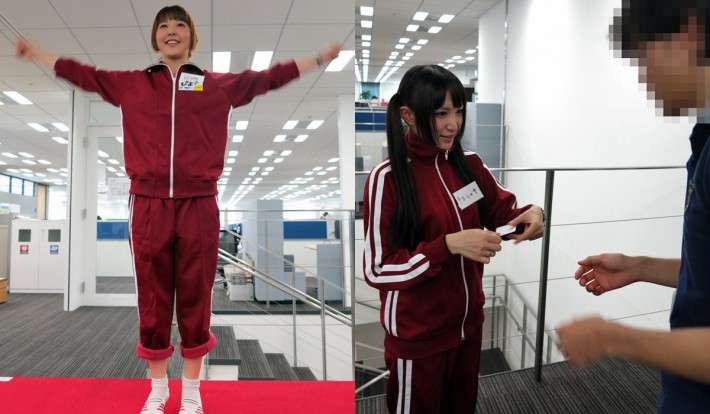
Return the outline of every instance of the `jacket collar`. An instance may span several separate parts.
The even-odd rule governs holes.
[[[181,66],[181,69],[188,68],[189,66],[191,72],[195,71],[200,74],[204,76],[204,70],[202,69],[194,63],[190,61],[188,61]],[[167,65],[161,61],[159,61],[146,67],[144,70],[148,72],[165,67],[167,67]]]
[[[433,158],[438,154],[444,155],[447,151],[439,149],[437,146],[426,143],[424,140],[410,130],[408,130],[405,135],[405,139],[407,144],[408,155],[410,159],[419,159],[423,160]]]

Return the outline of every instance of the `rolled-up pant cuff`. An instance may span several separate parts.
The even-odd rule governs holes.
[[[142,359],[149,360],[163,360],[167,359],[172,356],[175,348],[171,345],[164,349],[151,349],[144,347],[139,341],[136,346],[136,352],[138,357]]]
[[[210,336],[207,342],[201,345],[191,348],[186,348],[181,343],[180,347],[181,351],[181,355],[185,358],[192,359],[202,357],[208,353],[212,349],[216,346],[217,340],[213,333],[210,330]]]

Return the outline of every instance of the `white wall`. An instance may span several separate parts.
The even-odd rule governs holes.
[[[614,55],[607,38],[608,27],[615,8],[620,6],[621,0],[509,0],[506,84],[507,167],[598,167],[683,165],[689,155],[688,137],[693,124],[689,118],[665,119],[656,114],[655,104],[648,102],[645,88],[637,83],[637,69]],[[679,257],[685,181],[685,170],[644,171],[559,172],[556,177],[552,216],[547,325],[548,329],[573,316],[594,313],[635,325],[665,329],[672,290],[648,285],[634,286],[596,298],[586,293],[572,278],[578,260],[588,255],[609,251],[670,257]],[[537,300],[541,241],[514,246],[508,242],[486,272],[501,271],[512,279],[527,301],[536,307]],[[497,39],[504,20],[498,6],[481,18],[481,60],[479,64],[479,98],[496,95],[499,79],[493,65],[485,61],[490,51],[484,44],[490,29]],[[506,183],[524,205],[530,202],[542,205],[544,198],[544,173],[508,173]],[[491,62],[499,62],[498,56],[491,56]]]
[[[503,102],[505,49],[505,0],[501,2],[479,18],[479,50],[477,54],[479,75],[478,79],[478,102],[487,103],[499,103]]]

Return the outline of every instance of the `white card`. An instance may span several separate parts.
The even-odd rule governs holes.
[[[497,228],[495,232],[499,234],[500,236],[504,236],[508,234],[514,233],[516,230],[516,226],[509,225],[505,225]]]
[[[453,195],[457,202],[460,209],[462,210],[470,206],[482,198],[483,198],[482,192],[475,181],[457,191]]]

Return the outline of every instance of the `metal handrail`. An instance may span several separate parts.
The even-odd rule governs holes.
[[[329,316],[350,327],[352,326],[352,321],[344,314],[326,304],[287,284],[273,278],[257,269],[253,268],[249,264],[225,251],[219,248],[218,253],[218,257],[246,272],[273,287],[319,310],[323,310]]]
[[[491,171],[510,172],[546,172],[544,203],[543,207],[546,212],[547,218],[545,225],[545,231],[542,239],[541,264],[540,269],[537,316],[536,349],[542,350],[544,342],[546,302],[549,262],[549,253],[552,209],[554,178],[555,172],[618,171],[655,170],[686,169],[684,165],[673,165],[669,166],[604,167],[588,168],[579,167],[539,168],[490,168]],[[534,368],[536,381],[541,383],[542,359],[542,352],[536,352]],[[356,171],[354,175],[369,175],[370,171]],[[548,341],[548,361],[551,349]]]

